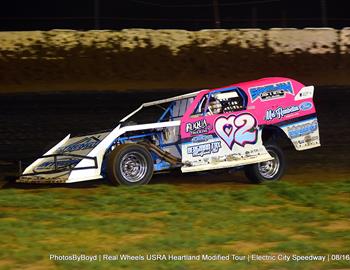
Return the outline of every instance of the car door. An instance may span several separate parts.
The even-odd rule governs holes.
[[[184,171],[194,171],[238,166],[267,160],[271,158],[262,144],[261,135],[254,112],[247,110],[247,96],[243,90],[236,87],[231,87],[212,91],[208,91],[197,97],[192,107],[187,111],[182,120],[181,126],[182,148],[182,162],[186,165],[181,169]]]

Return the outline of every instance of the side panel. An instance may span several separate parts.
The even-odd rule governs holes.
[[[101,178],[101,169],[104,156],[106,152],[111,146],[118,137],[124,134],[129,131],[140,131],[145,130],[156,129],[160,128],[161,129],[170,127],[179,126],[181,121],[170,121],[166,122],[138,125],[121,127],[119,125],[101,141],[101,143],[96,146],[88,155],[88,156],[97,158],[98,168],[96,169],[90,169],[84,170],[72,171],[67,182],[72,182],[85,181],[85,180]],[[87,166],[90,160],[84,159],[76,166],[77,168]]]
[[[249,164],[271,160],[271,157],[266,150],[262,143],[262,131],[259,127],[255,114],[244,110],[213,115],[197,116],[190,115],[196,105],[201,101],[203,94],[195,99],[193,108],[182,118],[180,130],[181,130],[182,146],[182,161],[185,165],[181,168],[183,172],[199,171],[204,170],[234,167]]]

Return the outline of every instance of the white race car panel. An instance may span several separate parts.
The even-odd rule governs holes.
[[[93,134],[89,135],[70,138],[70,135],[66,136],[63,140],[46,153],[45,153],[43,158],[40,158],[24,170],[24,174],[36,173],[36,176],[27,176],[27,178],[39,178],[44,180],[47,179],[59,179],[62,181],[68,180],[70,171],[78,165],[92,150],[94,148],[110,133],[106,132],[104,133]],[[95,159],[89,159],[85,166],[86,167],[96,167]],[[57,168],[60,172],[54,172]],[[49,172],[53,170],[53,174]],[[49,156],[51,155],[57,155],[55,156]]]
[[[68,134],[65,138],[58,143],[43,155],[50,155],[54,153],[57,149],[63,145],[69,140],[70,136],[70,134]],[[26,168],[23,172],[23,174],[33,173],[34,172],[33,169],[43,162],[43,160],[46,158],[39,158]]]
[[[192,138],[191,142],[182,144],[182,159],[185,166],[181,167],[182,172],[190,172],[234,167],[239,166],[272,160],[273,159],[264,146],[263,146],[261,137],[262,133],[259,129],[257,136],[257,141],[253,144],[246,144],[242,146],[238,144],[227,145],[223,139],[214,135],[200,135]]]
[[[178,126],[180,125],[180,121],[173,121],[169,122],[162,122],[158,123],[137,125],[131,126],[127,126],[120,128],[120,124],[99,144],[87,155],[90,157],[97,157],[97,162],[98,166],[96,169],[92,169],[76,170],[72,171],[67,181],[67,183],[83,181],[101,178],[101,167],[106,150],[112,145],[116,138],[129,131],[145,130],[150,129],[167,127]],[[91,165],[91,160],[87,159],[83,159],[75,168],[84,167]]]
[[[237,160],[226,160],[225,162],[221,162],[219,161],[216,163],[199,165],[191,167],[186,167],[186,166],[181,168],[181,171],[185,173],[186,172],[193,172],[209,170],[218,169],[230,168],[247,165],[271,160],[273,159],[267,152],[267,154],[259,156],[260,157],[247,157],[243,159]]]
[[[285,133],[291,140],[296,150],[300,151],[309,149],[321,146],[320,141],[318,122],[317,118],[315,117],[313,118],[288,124],[281,127]]]

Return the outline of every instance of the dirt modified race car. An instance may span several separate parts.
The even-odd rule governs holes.
[[[21,182],[44,183],[50,182],[59,183],[69,183],[106,178],[113,184],[138,185],[148,183],[154,172],[163,172],[178,168],[184,173],[231,168],[243,168],[248,178],[256,183],[279,180],[284,173],[285,159],[282,148],[277,144],[278,138],[284,137],[293,144],[296,150],[304,150],[320,146],[318,122],[313,101],[314,86],[305,86],[290,78],[274,77],[241,83],[209,90],[203,90],[171,98],[145,103],[121,120],[112,131],[71,138],[69,135],[27,167],[17,181]]]

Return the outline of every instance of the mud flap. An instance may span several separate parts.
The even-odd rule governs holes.
[[[301,151],[321,146],[320,141],[318,121],[316,117],[313,117],[308,119],[287,124],[288,125],[281,126],[281,128],[292,142],[296,150]]]

